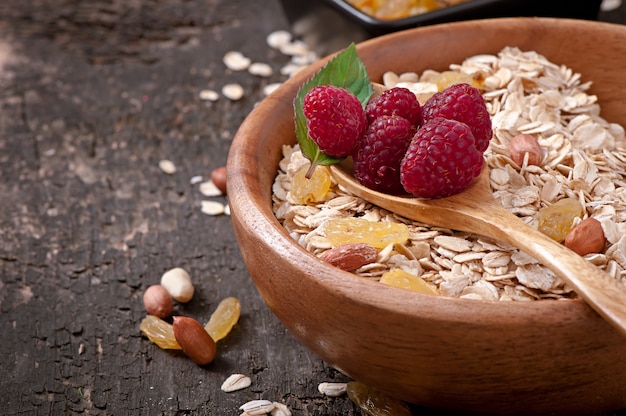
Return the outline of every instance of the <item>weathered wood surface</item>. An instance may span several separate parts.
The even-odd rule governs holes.
[[[325,398],[316,391],[319,382],[348,380],[297,344],[268,310],[256,292],[241,260],[228,216],[211,217],[200,213],[200,202],[206,199],[189,180],[197,174],[207,179],[212,169],[225,164],[230,141],[242,119],[262,96],[262,86],[283,79],[278,74],[267,80],[227,70],[220,59],[229,50],[240,50],[257,62],[268,62],[277,69],[289,59],[267,47],[265,37],[276,29],[290,29],[278,1],[212,0],[145,0],[138,2],[55,0],[3,0],[0,4],[0,335],[0,413],[4,415],[32,414],[171,415],[239,415],[238,406],[249,400],[263,398],[286,403],[295,415],[360,415],[347,398]],[[196,284],[196,295],[191,303],[177,306],[177,312],[205,321],[222,298],[235,295],[242,301],[242,317],[232,333],[218,345],[218,358],[208,367],[198,367],[181,354],[162,351],[142,336],[137,326],[145,315],[141,298],[146,287],[159,281],[162,272],[177,265],[188,270]],[[248,94],[240,101],[203,102],[197,95],[204,88],[220,89],[227,82],[241,82]],[[228,394],[219,390],[222,381],[232,373],[246,373],[254,380],[251,388]],[[179,171],[168,176],[157,168],[160,159],[172,159]],[[624,23],[623,10],[602,17]]]

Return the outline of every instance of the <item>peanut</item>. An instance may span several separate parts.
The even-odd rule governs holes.
[[[175,338],[178,343],[185,354],[191,358],[197,365],[206,365],[212,362],[215,357],[217,350],[216,343],[200,323],[193,318],[180,316],[173,317],[173,329]]]
[[[571,229],[565,238],[564,245],[581,256],[592,253],[598,253],[603,250],[606,242],[606,239],[600,222],[593,218],[589,217]]]
[[[512,138],[509,144],[509,153],[512,160],[520,166],[523,164],[525,154],[528,154],[528,165],[539,165],[543,159],[543,153],[540,145],[535,137],[529,134],[518,134]]]
[[[377,249],[368,244],[362,243],[350,243],[337,246],[324,252],[320,257],[320,259],[334,266],[346,271],[353,271],[376,260],[378,253]]]
[[[148,287],[143,296],[143,300],[145,308],[148,314],[161,318],[165,318],[170,316],[173,310],[173,301],[171,296],[163,286],[159,285],[153,285]]]
[[[227,191],[226,184],[226,167],[222,166],[217,168],[213,170],[210,177],[215,186],[225,195]]]

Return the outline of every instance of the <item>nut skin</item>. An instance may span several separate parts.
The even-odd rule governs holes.
[[[189,302],[192,298],[194,293],[194,286],[188,273],[183,268],[174,268],[167,271],[162,275],[160,283],[164,287],[174,300],[183,303]]]
[[[148,314],[156,316],[163,319],[169,317],[172,313],[174,305],[172,297],[170,295],[164,287],[160,285],[152,285],[146,289],[143,296],[143,300],[145,308]]]
[[[543,159],[543,152],[535,136],[528,134],[518,134],[512,138],[509,144],[509,153],[512,160],[520,166],[523,164],[525,154],[528,153],[528,165],[540,165]]]
[[[343,244],[328,250],[321,255],[320,259],[334,266],[346,271],[353,271],[367,264],[374,262],[377,258],[378,252],[376,248],[368,244],[362,243],[351,243],[349,244]]]
[[[216,187],[224,194],[227,192],[226,181],[227,176],[226,171],[226,166],[222,166],[215,169],[211,172],[210,178]]]
[[[217,350],[216,343],[200,323],[193,318],[180,316],[175,316],[173,319],[173,329],[175,338],[183,351],[192,361],[199,365],[206,365],[210,363],[214,360]]]
[[[604,248],[606,243],[606,239],[600,222],[593,218],[589,217],[571,229],[565,238],[564,245],[581,256],[592,253],[600,253]]]

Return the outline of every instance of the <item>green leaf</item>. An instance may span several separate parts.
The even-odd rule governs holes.
[[[326,155],[320,151],[316,143],[310,138],[306,124],[306,118],[303,113],[303,106],[304,98],[308,91],[316,86],[329,85],[345,88],[357,97],[364,108],[373,93],[370,78],[364,65],[357,53],[354,43],[351,43],[348,47],[338,54],[300,88],[294,102],[296,136],[302,152],[312,163],[311,172],[316,165],[330,165],[340,162],[344,158],[337,158]]]

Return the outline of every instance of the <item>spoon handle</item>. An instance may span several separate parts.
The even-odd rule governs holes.
[[[564,281],[600,315],[626,336],[626,286],[576,253],[531,227],[527,225],[520,219],[505,210],[496,214],[483,219],[499,229],[498,235],[493,236],[520,249],[536,258]]]

